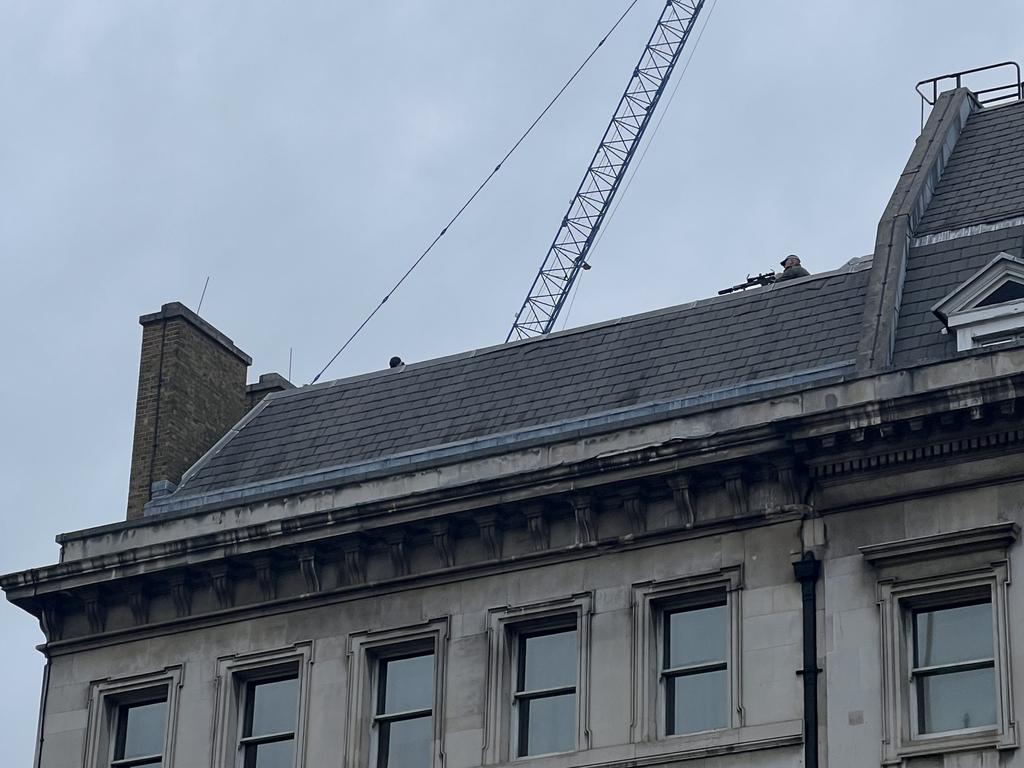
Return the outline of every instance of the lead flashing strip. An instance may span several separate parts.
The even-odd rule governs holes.
[[[935,244],[1005,229],[1024,225],[1024,216],[1022,216],[995,222],[970,225],[966,227],[929,234],[916,237],[911,240],[911,247],[917,247]]]

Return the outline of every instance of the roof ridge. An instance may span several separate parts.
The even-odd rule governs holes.
[[[773,292],[864,270],[871,266],[872,254],[859,257],[854,257],[835,269],[780,283],[775,283],[765,288],[703,298],[630,315],[621,316],[540,336],[482,347],[411,363],[404,364],[400,367],[377,370],[271,393],[264,400],[276,400],[293,398],[352,383],[401,374],[406,370],[418,370],[460,360],[466,360],[507,349],[538,343],[615,326],[627,322],[632,322],[686,310],[732,301],[746,300],[752,297],[766,297]]]

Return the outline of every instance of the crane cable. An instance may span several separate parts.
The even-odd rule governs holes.
[[[316,383],[417,267],[475,199],[484,188],[501,169],[503,165],[519,147],[573,82],[639,1],[632,0],[623,12],[574,72],[493,169],[431,242],[361,323],[309,384]]]
[[[669,110],[685,74],[706,30],[716,6],[718,0],[713,0],[704,19],[704,23],[699,31],[673,87],[668,99],[644,147],[632,168],[628,179],[609,213],[607,221],[597,235],[592,251],[597,249],[617,211],[629,189]],[[561,330],[565,330],[567,326],[579,287],[581,281],[577,280],[574,286]]]

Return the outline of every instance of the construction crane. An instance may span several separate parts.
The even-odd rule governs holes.
[[[590,164],[508,335],[506,341],[523,339],[550,333],[581,270],[590,269],[586,259],[609,208],[661,97],[704,4],[704,0],[668,0]]]

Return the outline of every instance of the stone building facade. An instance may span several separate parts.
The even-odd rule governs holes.
[[[960,88],[939,98],[882,217],[874,253],[831,272],[539,338],[299,389],[266,379],[270,393],[176,470],[140,491],[151,498],[125,522],[60,535],[61,562],[0,579],[9,600],[39,617],[46,638],[37,768],[164,766],[168,768],[465,768],[513,764],[534,768],[674,766],[1024,768],[1015,711],[1024,693],[1024,594],[1011,588],[1024,510],[1024,312],[1024,101],[986,107]],[[204,421],[203,408],[247,410],[241,377],[225,373],[234,392],[165,411],[164,427],[137,430],[133,467],[172,445],[176,418]],[[243,359],[189,313],[170,304],[162,311],[235,365]],[[206,352],[197,371],[183,364],[179,376],[222,380]],[[139,408],[156,396],[147,367],[145,334]]]

